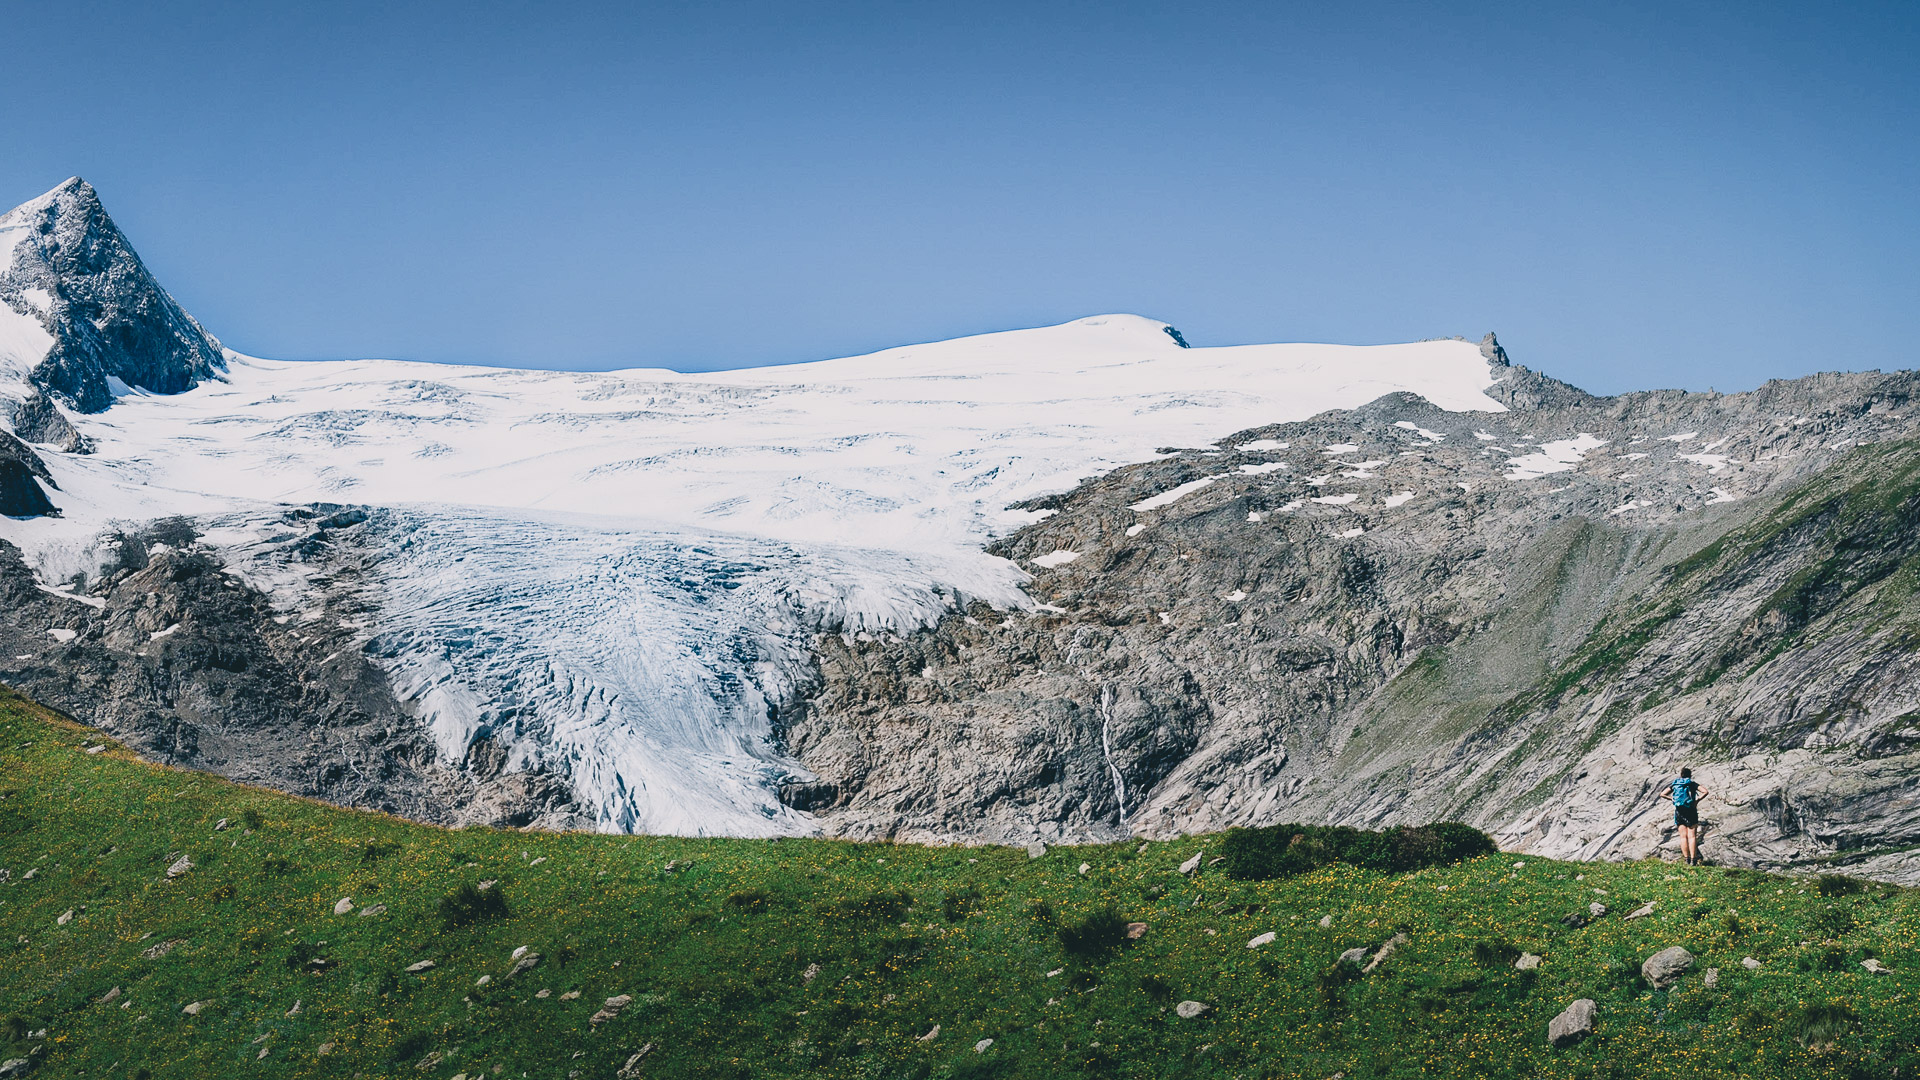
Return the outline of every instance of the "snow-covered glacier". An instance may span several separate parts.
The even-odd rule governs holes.
[[[700,374],[653,370],[583,373],[462,367],[388,360],[290,363],[223,352],[224,366],[182,393],[158,394],[111,376],[111,407],[91,413],[54,401],[89,453],[39,443],[63,517],[0,518],[0,536],[22,549],[48,583],[98,564],[98,538],[116,522],[189,514],[238,573],[273,593],[290,618],[301,616],[305,584],[246,558],[283,505],[318,501],[366,507],[377,572],[363,644],[453,763],[482,735],[509,749],[510,765],[564,774],[604,831],[772,835],[810,832],[810,817],[778,802],[777,786],[804,771],[781,752],[774,713],[807,682],[814,634],[897,633],[975,600],[1026,610],[1025,570],[982,550],[991,539],[1037,516],[1010,506],[1172,447],[1202,447],[1228,433],[1411,391],[1448,410],[1502,410],[1485,392],[1500,369],[1464,340],[1363,347],[1305,344],[1185,348],[1161,321],[1110,315],[833,360]],[[13,260],[0,285],[0,392],[18,402],[59,336],[60,282],[36,270],[47,304],[17,287],[33,254],[16,213],[0,219],[0,254]]]

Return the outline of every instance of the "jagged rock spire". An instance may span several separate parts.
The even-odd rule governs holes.
[[[1494,332],[1489,331],[1479,344],[1481,354],[1491,363],[1501,366],[1510,366],[1510,361],[1504,349],[1499,343]]]
[[[55,340],[52,348],[30,373],[31,382],[50,396],[81,412],[106,409],[113,400],[110,378],[158,393],[180,393],[224,369],[222,347],[158,285],[107,213],[92,186],[77,176],[0,217],[0,228],[13,233],[9,265],[0,268],[0,300],[19,313],[38,319]]]

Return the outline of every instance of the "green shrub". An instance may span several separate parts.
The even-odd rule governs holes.
[[[948,893],[942,900],[942,915],[948,922],[959,922],[984,908],[984,895],[978,887],[967,886]]]
[[[249,807],[242,810],[242,821],[247,829],[257,831],[263,827],[264,820],[260,812],[256,808]]]
[[[1477,967],[1498,969],[1511,967],[1522,954],[1521,950],[1505,939],[1476,942],[1473,948],[1473,961]]]
[[[362,846],[360,854],[360,864],[365,865],[371,865],[398,852],[400,846],[396,843],[384,843],[370,841]]]
[[[861,897],[845,900],[831,909],[832,914],[848,919],[883,921],[899,921],[915,904],[914,897],[902,890],[871,892]]]
[[[1817,880],[1816,889],[1820,895],[1828,897],[1837,897],[1857,894],[1865,888],[1865,882],[1843,875],[1820,875]]]
[[[1789,1026],[1800,1044],[1807,1047],[1829,1046],[1859,1023],[1859,1017],[1853,1009],[1843,1004],[1833,1003],[1816,1003],[1807,1006],[1794,1017]]]
[[[1121,916],[1113,905],[1109,905],[1090,914],[1080,921],[1061,927],[1057,936],[1063,948],[1073,956],[1089,959],[1104,956],[1122,947],[1127,941],[1127,919]]]
[[[1834,907],[1815,912],[1810,920],[1813,927],[1824,938],[1839,938],[1853,929],[1857,923],[1852,909],[1844,907]]]
[[[510,911],[501,888],[497,887],[482,891],[469,882],[440,900],[437,911],[443,927],[449,930],[486,921],[503,919],[510,916]]]
[[[750,889],[733,893],[727,897],[725,902],[728,907],[737,910],[753,912],[764,910],[769,900],[769,893],[763,889]]]
[[[1162,1003],[1170,999],[1173,994],[1172,986],[1163,978],[1157,975],[1147,975],[1141,977],[1139,985],[1142,991],[1147,995],[1149,999],[1157,1003]]]
[[[1228,876],[1241,880],[1263,880],[1289,877],[1337,862],[1385,872],[1401,872],[1454,863],[1497,850],[1490,838],[1475,828],[1457,823],[1442,823],[1372,832],[1341,826],[1282,825],[1228,830],[1221,847]]]

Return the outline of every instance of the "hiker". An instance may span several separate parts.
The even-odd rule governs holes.
[[[1678,779],[1672,781],[1659,797],[1670,800],[1674,808],[1674,823],[1680,834],[1683,859],[1688,865],[1699,865],[1698,849],[1699,803],[1708,793],[1693,779],[1690,768],[1682,768]]]

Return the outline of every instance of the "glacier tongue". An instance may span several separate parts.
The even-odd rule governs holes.
[[[615,527],[464,510],[408,510],[379,513],[368,526],[387,582],[376,636],[368,647],[390,671],[396,693],[418,706],[445,758],[457,761],[483,735],[508,750],[508,768],[541,768],[569,777],[602,831],[759,836],[810,832],[812,819],[779,803],[774,793],[785,777],[806,775],[776,747],[772,710],[807,677],[811,636],[817,628],[855,633],[925,624],[965,599],[1020,605],[1019,574],[1009,563],[982,555],[940,564],[924,555],[815,547],[672,528]]]

